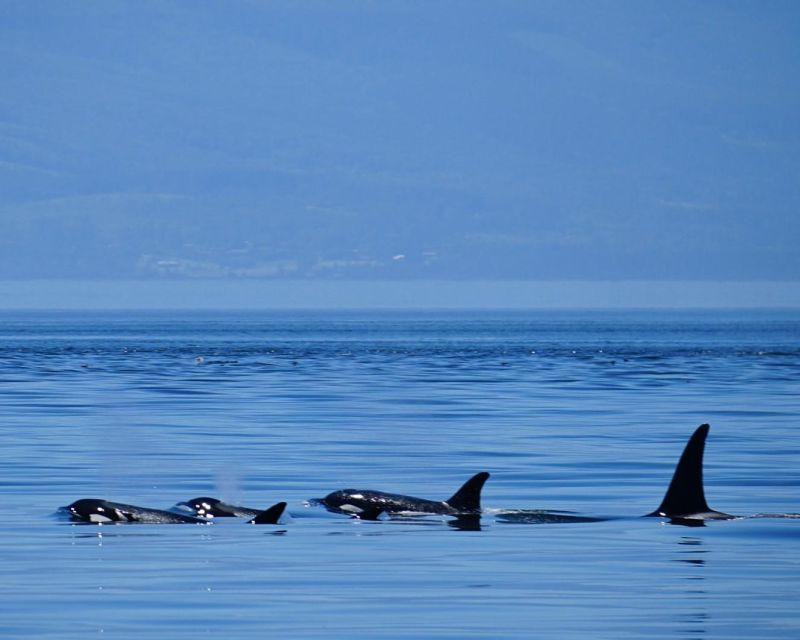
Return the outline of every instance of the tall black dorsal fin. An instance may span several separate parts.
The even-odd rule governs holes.
[[[481,491],[485,483],[490,476],[489,472],[481,472],[476,474],[463,484],[462,486],[452,497],[445,501],[449,506],[461,513],[480,513],[481,509],[480,502]]]
[[[702,424],[696,430],[687,443],[681,456],[666,494],[661,504],[650,516],[657,516],[676,517],[713,512],[707,504],[704,493],[703,476],[703,460],[705,441],[710,428],[708,424]]]
[[[287,502],[280,502],[261,512],[248,522],[250,524],[277,524],[287,506]]]

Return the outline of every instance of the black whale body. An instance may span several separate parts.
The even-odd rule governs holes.
[[[481,514],[480,495],[484,484],[491,475],[487,472],[479,472],[464,483],[460,489],[447,500],[437,501],[405,495],[372,490],[346,489],[332,492],[323,498],[314,500],[313,503],[322,505],[331,512],[344,514],[364,519],[376,519],[380,514],[417,513],[451,515],[477,515]]]
[[[176,506],[190,510],[194,515],[206,518],[227,517],[252,518],[258,515],[263,510],[226,503],[216,498],[203,496],[198,497],[179,503]]]
[[[78,500],[63,508],[74,521],[99,524],[114,523],[166,524],[209,524],[206,519],[165,510],[156,509],[92,498],[85,498]],[[276,524],[286,507],[286,502],[280,502],[267,509],[256,514],[249,522],[253,524]]]

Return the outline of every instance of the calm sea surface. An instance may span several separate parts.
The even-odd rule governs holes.
[[[159,637],[576,638],[800,638],[800,518],[800,439],[800,312],[730,312],[298,313],[0,314],[0,636],[11,638]],[[445,499],[474,472],[492,472],[483,494],[484,515],[479,531],[459,530],[444,518],[356,522],[303,504],[336,489],[355,487]],[[162,508],[199,495],[213,495],[256,508],[287,500],[292,518],[276,527],[219,521],[212,525],[73,525],[54,513],[58,507],[85,496]],[[706,496],[715,509],[751,517],[690,528],[639,517],[658,506],[687,437],[703,421],[712,424],[706,450]],[[493,517],[499,509],[561,509],[613,518],[607,521],[563,524],[510,524]]]

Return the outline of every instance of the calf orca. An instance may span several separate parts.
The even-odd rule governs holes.
[[[169,511],[142,507],[98,499],[87,498],[78,500],[62,508],[69,513],[72,520],[99,524],[110,523],[175,524],[179,523],[208,524],[207,519],[176,513]],[[276,524],[286,507],[286,502],[280,502],[266,510],[260,512],[247,522],[254,524]]]
[[[738,517],[711,509],[707,503],[704,492],[703,473],[703,461],[705,442],[710,428],[709,424],[702,424],[695,431],[687,443],[675,469],[671,482],[661,503],[657,509],[644,517],[665,517],[678,524],[691,524],[708,520],[729,520]]]
[[[229,504],[215,498],[209,497],[197,497],[186,501],[178,503],[176,507],[188,509],[196,515],[204,518],[227,517],[246,517],[251,518],[262,512],[262,510]]]
[[[394,514],[399,513],[418,513],[452,515],[477,515],[481,514],[480,496],[483,485],[490,476],[489,472],[480,472],[471,477],[453,496],[444,501],[436,501],[404,495],[371,490],[346,489],[333,492],[323,498],[309,501],[314,504],[320,504],[333,513],[342,513],[366,520],[374,520],[382,513]]]

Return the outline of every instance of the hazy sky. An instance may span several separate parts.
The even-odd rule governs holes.
[[[202,310],[395,309],[580,309],[588,310],[631,308],[665,309],[672,308],[710,309],[733,309],[792,308],[795,320],[800,306],[800,283],[780,281],[741,282],[663,281],[511,281],[505,280],[451,281],[413,280],[368,281],[260,279],[170,280],[92,280],[0,281],[0,310],[115,310],[138,309]]]
[[[495,1],[289,1],[229,0],[225,2],[0,0],[0,280],[61,278],[84,279],[214,278],[388,280],[800,280],[800,2]]]

